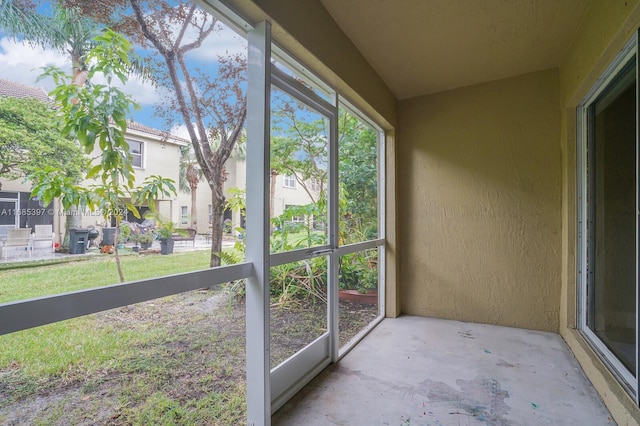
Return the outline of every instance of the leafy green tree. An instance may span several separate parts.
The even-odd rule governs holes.
[[[321,119],[310,121],[298,113],[303,109],[297,102],[291,103],[284,100],[278,100],[274,103],[279,106],[272,114],[271,163],[272,175],[282,174],[293,176],[300,187],[304,189],[313,204],[326,197],[326,185],[328,173],[328,141],[327,136],[329,132],[327,120]],[[312,178],[319,190],[315,191],[310,187]]]
[[[168,2],[160,0],[106,0],[98,2],[88,2],[81,0],[62,0],[65,5],[79,8],[85,16],[91,16],[125,34],[141,46],[151,67],[154,81],[166,89],[168,95],[158,109],[158,114],[164,117],[171,126],[177,117],[181,119],[188,133],[196,160],[211,191],[212,223],[210,267],[219,266],[223,232],[223,215],[225,204],[224,183],[226,179],[225,164],[230,157],[236,144],[241,141],[246,117],[246,97],[244,91],[246,76],[246,58],[242,55],[228,55],[218,58],[217,73],[213,77],[209,69],[195,69],[188,59],[198,56],[206,39],[220,30],[220,21],[191,2]]]
[[[377,134],[372,128],[344,110],[340,110],[338,126],[339,136],[338,140],[340,157],[339,164],[339,175],[340,191],[341,233],[348,242],[348,235],[354,235],[356,230],[367,239],[375,238],[377,233],[378,219],[378,153]]]
[[[373,129],[344,109],[340,109],[338,120],[339,176],[340,231],[344,241],[348,242],[350,236],[357,235],[361,241],[363,234],[366,239],[373,238],[377,230],[378,149],[376,133]],[[272,173],[294,176],[298,185],[305,190],[318,215],[326,214],[325,210],[327,173],[328,132],[326,119],[307,121],[305,114],[299,114],[301,105],[282,102],[273,114],[273,132],[271,150],[271,161]],[[311,182],[314,182],[319,191],[311,191]]]
[[[18,179],[23,178],[35,171],[49,167],[59,168],[65,171],[66,176],[76,179],[80,177],[87,163],[78,144],[71,139],[60,134],[57,124],[58,120],[52,107],[38,100],[30,98],[0,98],[0,177],[8,179]]]
[[[33,176],[38,183],[32,191],[47,202],[56,197],[61,197],[63,203],[78,202],[92,209],[99,208],[106,217],[115,217],[118,230],[125,209],[129,209],[136,217],[140,216],[136,205],[147,205],[153,211],[155,200],[162,196],[176,195],[173,180],[151,175],[140,187],[135,187],[135,179],[129,147],[125,137],[127,117],[133,107],[137,106],[133,99],[117,86],[126,83],[130,67],[129,52],[132,46],[123,36],[110,30],[106,30],[92,39],[93,47],[86,53],[87,75],[87,84],[80,86],[74,83],[73,76],[53,67],[46,68],[44,75],[52,77],[57,87],[52,91],[62,116],[61,134],[77,139],[89,154],[97,143],[101,152],[98,164],[94,165],[87,174],[86,179],[96,179],[98,183],[87,187],[75,186],[63,176],[48,172],[45,177],[41,173]],[[116,244],[115,251],[120,282],[125,281]],[[91,83],[98,74],[103,76],[106,84]]]
[[[2,0],[0,4],[0,28],[11,40],[52,49],[69,56],[74,84],[80,86],[84,85],[88,75],[87,68],[87,53],[93,46],[95,37],[99,35],[103,29],[91,16],[83,13],[79,7],[69,7],[61,2],[53,1],[47,8],[34,2],[18,0]],[[66,210],[70,212],[66,218],[66,231],[62,243],[63,247],[68,247],[69,230],[81,226],[81,216],[73,213],[77,206],[73,205]],[[135,58],[127,62],[128,71],[144,77],[148,77],[146,69],[140,61]]]
[[[197,188],[204,175],[193,152],[193,147],[189,145],[181,147],[180,152],[179,187],[180,191],[191,195],[191,226],[197,229]]]

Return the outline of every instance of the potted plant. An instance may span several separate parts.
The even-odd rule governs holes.
[[[340,284],[339,297],[352,303],[365,304],[378,304],[378,298],[377,288],[378,284],[378,277],[377,258],[357,253],[351,255],[347,255],[341,260],[340,271]]]
[[[140,244],[142,250],[147,250],[152,244],[154,239],[154,235],[150,233],[141,233],[139,234],[135,234],[132,238],[136,244],[136,248],[138,243]],[[136,251],[135,248],[134,251]]]
[[[159,222],[158,226],[156,229],[157,234],[160,242],[161,252],[162,255],[167,255],[173,253],[174,244],[173,235],[180,232],[176,228],[174,223],[170,221],[165,222]]]
[[[132,233],[130,236],[130,242],[131,240],[134,244],[134,246],[132,249],[135,253],[139,252],[140,247],[139,246],[139,238],[140,234],[136,233]]]
[[[121,223],[119,230],[118,241],[118,249],[122,249],[124,248],[124,244],[129,240],[131,233],[131,229],[128,222],[123,222],[125,223]]]

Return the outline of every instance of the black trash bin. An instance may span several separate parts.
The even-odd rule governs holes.
[[[115,245],[116,233],[116,228],[114,227],[104,227],[103,230],[103,235],[101,245]]]
[[[84,254],[88,246],[89,229],[75,228],[70,228],[70,241],[69,254]]]

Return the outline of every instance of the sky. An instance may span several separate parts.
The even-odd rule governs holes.
[[[70,61],[67,55],[63,55],[59,52],[13,41],[0,32],[0,78],[11,80],[36,87],[43,87],[47,92],[53,88],[55,84],[50,80],[35,81],[42,72],[41,68],[47,66],[55,66],[70,71]],[[186,136],[184,123],[176,122],[173,129],[167,129],[164,121],[154,116],[154,105],[163,102],[162,90],[157,90],[151,83],[132,76],[123,89],[137,100],[143,109],[133,112],[133,119],[138,122],[162,130],[170,130],[178,136]],[[200,48],[192,53],[189,60],[191,66],[209,70],[213,73],[217,72],[216,60],[218,56],[227,53],[246,52],[246,46],[241,37],[225,26],[222,30],[213,33],[208,37]],[[189,40],[189,33],[184,38]]]

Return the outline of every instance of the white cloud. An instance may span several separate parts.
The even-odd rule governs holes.
[[[159,103],[162,99],[161,93],[165,90],[161,88],[157,88],[151,83],[147,81],[144,81],[137,77],[130,77],[124,88],[124,91],[132,95],[136,100],[136,101],[142,105],[153,105]]]
[[[246,56],[247,54],[247,44],[246,40],[224,24],[218,21],[215,26],[214,31],[205,38],[200,47],[189,52],[187,56],[192,59],[203,62],[217,62],[219,56],[240,54]],[[186,30],[181,44],[186,45],[196,40],[200,30],[193,25],[189,25]],[[175,40],[182,27],[182,23],[174,22],[167,26],[171,33],[171,39]],[[209,15],[206,22],[211,22],[211,18]],[[201,22],[202,15],[198,15],[199,22]]]
[[[68,60],[62,55],[55,51],[38,47],[34,47],[24,44],[15,42],[3,36],[0,40],[0,77],[36,87],[44,87],[48,91],[54,87],[52,80],[43,80],[36,83],[37,78],[42,72],[41,68],[50,65],[58,67],[68,67]]]
[[[37,78],[42,72],[42,67],[49,66],[55,66],[70,71],[70,59],[66,56],[57,51],[15,42],[3,36],[0,40],[0,78],[6,79],[37,87],[43,87],[48,91],[54,88],[53,80],[47,79],[36,82]],[[124,87],[124,91],[130,94],[143,106],[156,104],[162,100],[162,90],[157,89],[149,82],[132,75]]]
[[[247,42],[235,32],[227,27],[219,23],[217,24],[218,30],[209,35],[204,41],[201,47],[193,51],[192,54],[195,59],[212,62],[217,62],[218,56],[224,56],[228,54],[238,54],[247,55]]]
[[[166,92],[166,89],[161,88],[157,88],[150,82],[135,76],[130,76],[125,85],[123,85],[117,80],[115,85],[131,96],[144,107],[159,103],[162,99],[162,94]],[[98,75],[94,78],[96,83],[101,84],[105,83],[106,79]]]
[[[176,124],[170,129],[169,133],[172,135],[183,138],[189,140],[191,140],[189,133],[185,124]],[[197,134],[198,134],[198,130],[194,123],[193,122],[196,133]]]

